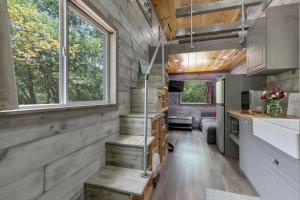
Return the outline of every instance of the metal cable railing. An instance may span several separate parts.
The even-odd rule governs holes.
[[[160,46],[162,46],[162,66],[163,74],[162,72],[163,82],[164,85],[164,82],[165,71],[164,66],[164,49],[165,37],[165,33],[169,25],[167,24],[161,33],[160,40],[156,48],[154,53],[147,70],[145,74],[145,83],[144,88],[145,86],[144,93],[144,153],[143,158],[144,156],[143,169],[144,170],[142,176],[143,177],[149,177],[149,175],[147,172],[147,154],[148,148],[147,149],[148,126],[148,110],[147,112],[148,102],[147,100],[148,96],[148,80],[154,63]]]

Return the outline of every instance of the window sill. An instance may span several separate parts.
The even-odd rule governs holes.
[[[3,116],[11,116],[15,115],[32,114],[38,113],[53,112],[63,112],[80,110],[85,109],[97,109],[101,112],[105,112],[112,111],[119,109],[117,104],[90,104],[88,105],[51,105],[43,106],[37,107],[39,106],[33,107],[27,107],[25,106],[18,109],[12,110],[4,110],[0,111],[0,117]]]

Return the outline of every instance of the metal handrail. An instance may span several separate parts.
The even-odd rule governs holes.
[[[156,48],[154,53],[147,70],[145,76],[145,89],[144,103],[144,152],[143,165],[144,163],[143,170],[144,170],[142,176],[142,177],[146,178],[150,176],[149,175],[147,172],[147,151],[148,151],[147,147],[147,143],[148,125],[148,113],[147,109],[148,107],[147,103],[148,93],[148,88],[147,83],[149,78],[149,74],[150,74],[155,60],[159,49],[160,45],[162,45],[162,63],[163,75],[162,73],[163,79],[162,79],[164,82],[164,77],[165,73],[164,68],[164,44],[165,40],[164,35],[169,25],[167,24],[161,33],[160,40]]]
[[[241,38],[242,36],[241,40],[241,43],[244,43],[245,39],[245,1],[243,0],[241,0],[241,4],[242,16],[242,34]]]

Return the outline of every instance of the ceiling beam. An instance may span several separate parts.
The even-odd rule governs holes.
[[[194,41],[194,48],[190,48],[190,44],[188,43],[179,43],[180,41],[176,43],[173,42],[168,44],[166,47],[166,49],[169,55],[174,54],[186,53],[204,51],[222,50],[229,49],[242,49],[243,47],[240,43],[240,38],[236,37],[232,38],[218,39],[213,40],[203,41],[197,41],[199,42]]]
[[[228,33],[213,35],[200,36],[196,37],[193,38],[193,42],[198,42],[202,41],[215,40],[229,38],[236,38],[240,36],[238,32],[231,32],[233,33]],[[168,41],[168,44],[186,43],[190,43],[190,38],[177,38],[179,39],[175,40]]]
[[[241,0],[225,0],[221,1],[210,3],[195,5],[193,7],[193,15],[198,15],[221,11],[230,10],[234,9],[241,8]],[[190,7],[186,7],[182,8],[176,9],[176,18],[185,17],[190,16]],[[260,5],[263,1],[264,0],[245,0],[245,6],[248,7]]]
[[[204,36],[220,34],[233,32],[238,31],[242,31],[242,23],[240,22],[234,22],[232,23],[223,23],[211,25],[205,27],[193,28],[193,36]],[[176,35],[176,37],[180,38],[185,37],[190,37],[190,29],[188,28],[184,28],[182,29],[178,29]],[[248,30],[252,22],[250,21],[246,21],[244,26],[245,30]]]
[[[217,78],[222,77],[230,72],[228,71],[230,70],[220,70],[218,71],[210,71],[192,72],[174,72],[169,73],[170,79],[171,80],[177,81],[184,80],[214,80]]]

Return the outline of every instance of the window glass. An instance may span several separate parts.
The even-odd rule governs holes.
[[[40,104],[59,103],[59,17],[59,4],[57,0],[8,0],[8,5],[11,22],[11,38],[16,77],[19,104]]]
[[[70,7],[69,16],[69,55],[68,78],[68,95],[69,101],[90,101],[105,100],[105,87],[106,49],[106,40],[107,34],[103,31],[88,18],[84,16]]]
[[[200,103],[198,104],[205,103],[211,103],[212,88],[212,84],[210,81],[204,80],[193,80],[189,81],[184,81],[184,89],[180,96],[181,96],[181,103]]]

